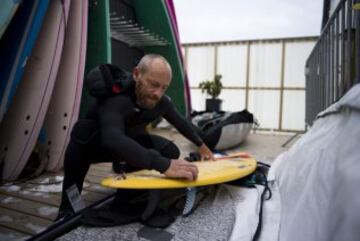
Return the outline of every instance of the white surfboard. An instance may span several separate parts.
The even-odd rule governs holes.
[[[63,165],[63,160],[64,154],[69,138],[72,127],[78,118],[83,82],[86,50],[87,30],[87,22],[88,4],[87,0],[80,1],[72,1],[70,8],[69,18],[64,47],[57,78],[49,107],[43,127],[45,138],[45,142],[43,146],[45,150],[45,155],[41,155],[42,159],[41,161],[47,163],[46,170],[48,171],[55,172],[61,169]]]
[[[23,78],[16,92],[13,102],[5,115],[0,127],[0,160],[4,163],[3,168],[2,179],[10,181],[15,179],[19,176],[25,165],[37,141],[45,116],[49,103],[58,70],[64,39],[64,33],[69,10],[70,0],[56,0],[50,2],[42,27],[34,48],[30,57],[27,61]]]

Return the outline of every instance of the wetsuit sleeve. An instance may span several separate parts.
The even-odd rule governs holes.
[[[170,159],[164,157],[158,152],[152,149],[145,148],[129,137],[125,133],[125,127],[124,118],[132,112],[133,104],[126,96],[119,95],[115,97],[104,100],[99,106],[99,119],[102,145],[113,157],[120,161],[124,161],[135,167],[157,170],[164,173],[168,168],[170,164]]]
[[[192,127],[190,123],[179,113],[174,105],[171,101],[170,98],[165,105],[167,105],[167,112],[162,116],[171,124],[184,136],[189,140],[195,144],[195,145],[200,146],[203,144],[203,141]]]

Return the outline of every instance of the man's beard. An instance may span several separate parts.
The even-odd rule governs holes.
[[[155,107],[159,101],[159,99],[155,96],[151,96],[151,95],[144,92],[143,90],[144,88],[142,83],[140,82],[136,84],[138,85],[135,91],[137,99],[137,104],[142,108],[147,109],[151,109]]]

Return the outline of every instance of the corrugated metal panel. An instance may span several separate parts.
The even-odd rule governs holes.
[[[251,45],[250,52],[250,81],[249,83],[251,87],[280,87],[281,65],[281,43],[257,43]]]
[[[206,95],[201,93],[201,90],[199,89],[191,89],[192,107],[192,109],[196,111],[200,111],[205,110],[205,103]]]
[[[292,42],[290,43],[286,43],[285,59],[284,84],[285,87],[300,87],[305,88],[305,66],[306,60],[311,52],[316,42]]]
[[[247,50],[247,45],[230,45],[226,46],[218,46],[217,63],[217,74],[222,74],[222,80],[223,85],[228,86],[240,86],[245,87],[246,83],[246,72]]]
[[[278,129],[279,117],[280,99],[280,95],[279,91],[273,90],[274,91],[266,90],[249,90],[249,104],[248,108],[254,115],[258,120],[261,128]]]
[[[214,47],[195,47],[190,49],[187,53],[187,66],[188,74],[191,86],[198,86],[201,81],[213,79],[215,72],[215,56]]]
[[[226,90],[223,90],[219,97],[219,98],[223,100],[222,105],[222,109],[226,111],[240,111],[244,109],[245,107],[245,90],[228,89],[224,89]]]
[[[282,128],[289,130],[305,130],[305,92],[303,91],[290,90],[286,90],[284,91],[283,102],[282,124]]]
[[[212,43],[185,44],[187,64],[191,89],[193,110],[205,110],[205,100],[208,96],[202,94],[198,87],[199,82],[214,78],[215,73],[223,76],[222,81],[224,88],[219,98],[223,99],[222,109],[228,111],[238,111],[245,108],[254,113],[255,117],[259,120],[261,129],[283,131],[303,131],[305,124],[305,63],[317,39],[316,37],[305,37],[301,38],[272,39],[248,41],[239,41]]]

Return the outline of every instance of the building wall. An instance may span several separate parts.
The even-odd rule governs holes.
[[[201,81],[213,79],[216,74],[221,74],[224,88],[219,98],[223,100],[222,109],[228,111],[239,111],[245,108],[252,112],[259,121],[261,129],[281,131],[303,131],[305,127],[305,62],[315,44],[317,37],[306,37],[302,38],[274,39],[246,41],[227,42],[184,44],[183,48],[185,55],[186,66],[191,88],[192,108],[199,111],[205,109],[205,100],[207,96],[197,87]]]

